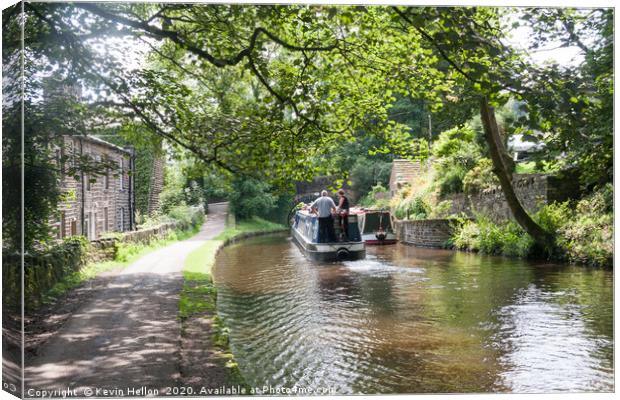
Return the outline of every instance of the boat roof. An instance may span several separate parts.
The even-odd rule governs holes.
[[[389,214],[391,210],[387,209],[371,208],[358,207],[354,207],[350,209],[351,214],[352,213],[360,214],[381,213],[385,213]]]

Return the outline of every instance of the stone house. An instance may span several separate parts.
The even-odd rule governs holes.
[[[92,161],[114,163],[117,167],[113,170],[108,169],[103,174],[90,176],[83,171],[79,172],[80,180],[63,172],[60,183],[64,199],[59,203],[57,218],[52,223],[56,229],[57,238],[61,239],[68,236],[77,235],[84,235],[90,240],[98,239],[107,232],[122,232],[135,229],[135,200],[134,179],[135,163],[133,151],[118,146],[93,136],[67,136],[62,137],[60,145],[55,149],[57,160],[65,159],[71,162],[80,155],[88,157]],[[66,167],[62,162],[61,171]]]
[[[414,178],[419,174],[421,166],[419,161],[415,161],[404,159],[395,159],[392,163],[392,168],[389,183],[389,189],[390,197],[394,197],[399,190],[406,184],[411,184]]]

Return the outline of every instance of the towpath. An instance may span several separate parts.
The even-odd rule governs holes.
[[[105,288],[90,298],[70,317],[58,332],[45,343],[36,356],[26,361],[25,380],[25,395],[29,397],[28,389],[49,390],[70,388],[77,390],[79,397],[90,390],[103,389],[126,391],[143,387],[160,390],[177,385],[180,379],[180,359],[181,325],[178,318],[180,291],[183,285],[182,269],[187,255],[220,233],[224,229],[227,204],[209,205],[209,215],[200,232],[191,238],[171,245],[148,254],[118,273]]]

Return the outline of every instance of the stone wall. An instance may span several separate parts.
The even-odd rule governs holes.
[[[516,194],[524,208],[530,213],[534,213],[546,204],[578,198],[579,194],[579,180],[575,174],[566,173],[562,176],[556,176],[541,174],[513,174],[513,185]],[[500,186],[494,188],[485,190],[477,194],[455,194],[446,196],[441,199],[450,201],[451,205],[447,214],[464,214],[472,218],[476,213],[486,215],[496,222],[504,221],[513,218]]]
[[[151,216],[158,212],[160,207],[160,195],[163,190],[164,184],[164,170],[165,160],[163,154],[156,154],[153,159],[152,170],[151,170],[149,191],[148,204],[148,215]]]
[[[426,220],[398,221],[394,221],[394,227],[397,238],[401,243],[424,247],[445,247],[446,242],[451,238],[453,226],[453,221],[449,219],[428,219]]]
[[[90,241],[91,251],[89,255],[90,259],[99,261],[109,259],[115,258],[116,242],[138,242],[147,244],[154,240],[161,239],[165,237],[167,233],[179,229],[184,230],[189,228],[189,225],[179,222],[169,222],[154,227],[132,231],[123,232],[119,237],[112,237],[102,238]]]
[[[311,181],[296,181],[295,184],[296,189],[295,202],[303,201],[306,202],[314,201],[320,194],[321,190],[328,190],[333,198],[336,198],[336,192],[330,189],[333,185],[335,181],[339,179],[339,177],[335,175],[329,176],[320,176],[316,177]],[[350,201],[354,202],[358,196],[345,181],[342,186],[348,196]]]

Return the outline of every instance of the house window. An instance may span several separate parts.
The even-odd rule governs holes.
[[[84,176],[86,188],[87,192],[91,190],[91,181],[90,183],[91,178],[90,174],[85,174]],[[88,160],[90,166],[90,162],[92,159],[92,157],[88,154],[87,153],[86,157]]]
[[[61,239],[66,237],[66,214],[63,210],[63,212],[61,212],[60,225],[60,237]]]
[[[108,216],[108,208],[106,207],[103,212],[104,212],[104,221],[103,232],[107,232],[109,224],[108,226],[109,221]]]
[[[93,240],[97,238],[97,230],[96,228],[97,214],[92,212],[90,212],[86,214],[85,219],[85,225],[86,235],[89,240]]]
[[[59,148],[58,147],[55,151],[55,160],[56,166],[59,172],[62,170],[61,163],[62,158],[61,149]]]
[[[59,162],[59,169],[62,177],[64,177],[65,171],[65,164],[66,154],[64,144],[64,142],[61,148],[60,147]]]
[[[119,229],[121,232],[124,231],[124,215],[125,209],[122,207],[121,206],[120,213],[120,220],[119,218],[120,224],[120,229]]]
[[[77,222],[76,220],[72,220],[71,223],[71,235],[73,236],[77,235]]]
[[[123,167],[124,167],[123,163],[123,159],[121,158],[119,161],[120,174],[119,179],[119,188],[120,190],[124,190],[124,184]]]
[[[92,224],[92,229],[91,240],[97,239],[97,213],[93,213],[91,226]]]
[[[104,177],[104,189],[109,189],[109,168],[106,166]],[[104,159],[107,165],[108,160],[106,156]]]
[[[85,215],[84,222],[84,230],[85,236],[89,239],[91,239],[91,222],[90,213],[89,213]]]

